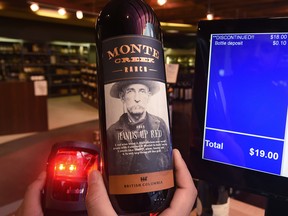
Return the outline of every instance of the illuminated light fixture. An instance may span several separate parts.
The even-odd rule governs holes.
[[[39,5],[37,3],[33,3],[30,5],[30,9],[34,12],[38,11],[39,9]]]
[[[174,34],[179,33],[179,30],[174,30],[170,29],[172,30],[166,30],[167,33],[171,33]]]
[[[167,0],[157,0],[158,5],[162,6],[167,3]]]
[[[81,11],[76,11],[76,15],[77,19],[82,19],[83,17],[83,12]]]
[[[192,32],[196,31],[197,27],[197,26],[189,24],[181,23],[176,23],[164,22],[160,22],[161,27],[163,27],[163,31],[164,29],[167,33],[168,30],[172,30],[176,31],[174,30],[183,31],[194,31]]]
[[[60,15],[56,10],[48,9],[40,9],[34,13],[38,14],[37,15],[46,17],[55,18],[62,19],[66,19],[68,18],[67,14],[63,15]]]
[[[40,16],[43,16],[53,18],[64,19],[68,19],[71,14],[71,13],[75,13],[77,18],[79,19],[83,19],[84,18],[84,14],[87,14],[89,18],[89,16],[93,16],[93,20],[91,19],[92,22],[96,21],[95,20],[95,16],[98,16],[99,14],[100,13],[96,13],[87,11],[82,11],[69,8],[65,8],[53,5],[43,3],[39,3],[34,1],[27,1],[31,10],[36,14]],[[0,3],[0,10],[1,8],[1,1]]]
[[[206,16],[207,20],[213,20],[214,19],[214,15],[213,14],[211,11],[211,4],[210,0],[208,0],[208,8]]]
[[[58,11],[59,15],[63,16],[66,15],[66,11],[65,8],[59,8]]]
[[[213,13],[209,12],[208,12],[206,16],[207,18],[207,20],[213,20],[214,18],[214,17]]]
[[[193,27],[193,25],[189,24],[175,23],[173,23],[161,22],[161,26],[170,27]]]

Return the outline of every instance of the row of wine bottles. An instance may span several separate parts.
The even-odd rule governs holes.
[[[168,90],[169,97],[169,101],[170,103],[174,101],[191,101],[192,99],[192,91],[193,93],[192,87],[192,83],[189,81],[182,81],[173,85],[169,85]]]

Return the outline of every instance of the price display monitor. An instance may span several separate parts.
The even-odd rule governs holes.
[[[288,19],[280,18],[269,18],[265,19],[253,19],[231,20],[201,21],[198,25],[195,74],[192,117],[193,127],[193,143],[191,143],[191,169],[193,177],[203,179],[216,184],[228,185],[267,196],[271,203],[285,203],[288,197],[288,122],[287,114],[288,96]],[[280,207],[282,211],[286,208],[285,204]]]

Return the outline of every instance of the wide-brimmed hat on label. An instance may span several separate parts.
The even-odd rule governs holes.
[[[119,98],[119,92],[120,92],[127,86],[133,84],[142,84],[148,87],[152,95],[158,92],[160,88],[158,83],[154,81],[144,80],[131,80],[127,81],[122,81],[115,83],[112,87],[110,91],[110,95],[115,98]]]

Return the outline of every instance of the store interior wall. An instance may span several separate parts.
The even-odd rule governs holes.
[[[29,20],[13,18],[1,17],[0,20],[0,24],[1,28],[0,33],[0,37],[5,37],[9,38],[20,39],[37,42],[47,42],[56,40],[59,41],[82,42],[87,43],[94,43],[94,29],[89,27],[77,26],[62,24],[45,22],[41,21]]]
[[[95,43],[95,36],[93,24],[91,24],[91,27],[76,25],[71,25],[59,23],[54,23],[43,21],[29,20],[6,17],[0,17],[0,37],[4,37],[16,39],[21,39],[29,41],[38,42],[63,41],[75,42],[86,43]],[[164,47],[168,48],[183,49],[195,49],[195,41],[196,37],[195,33],[189,32],[170,33],[163,31],[163,38]]]

